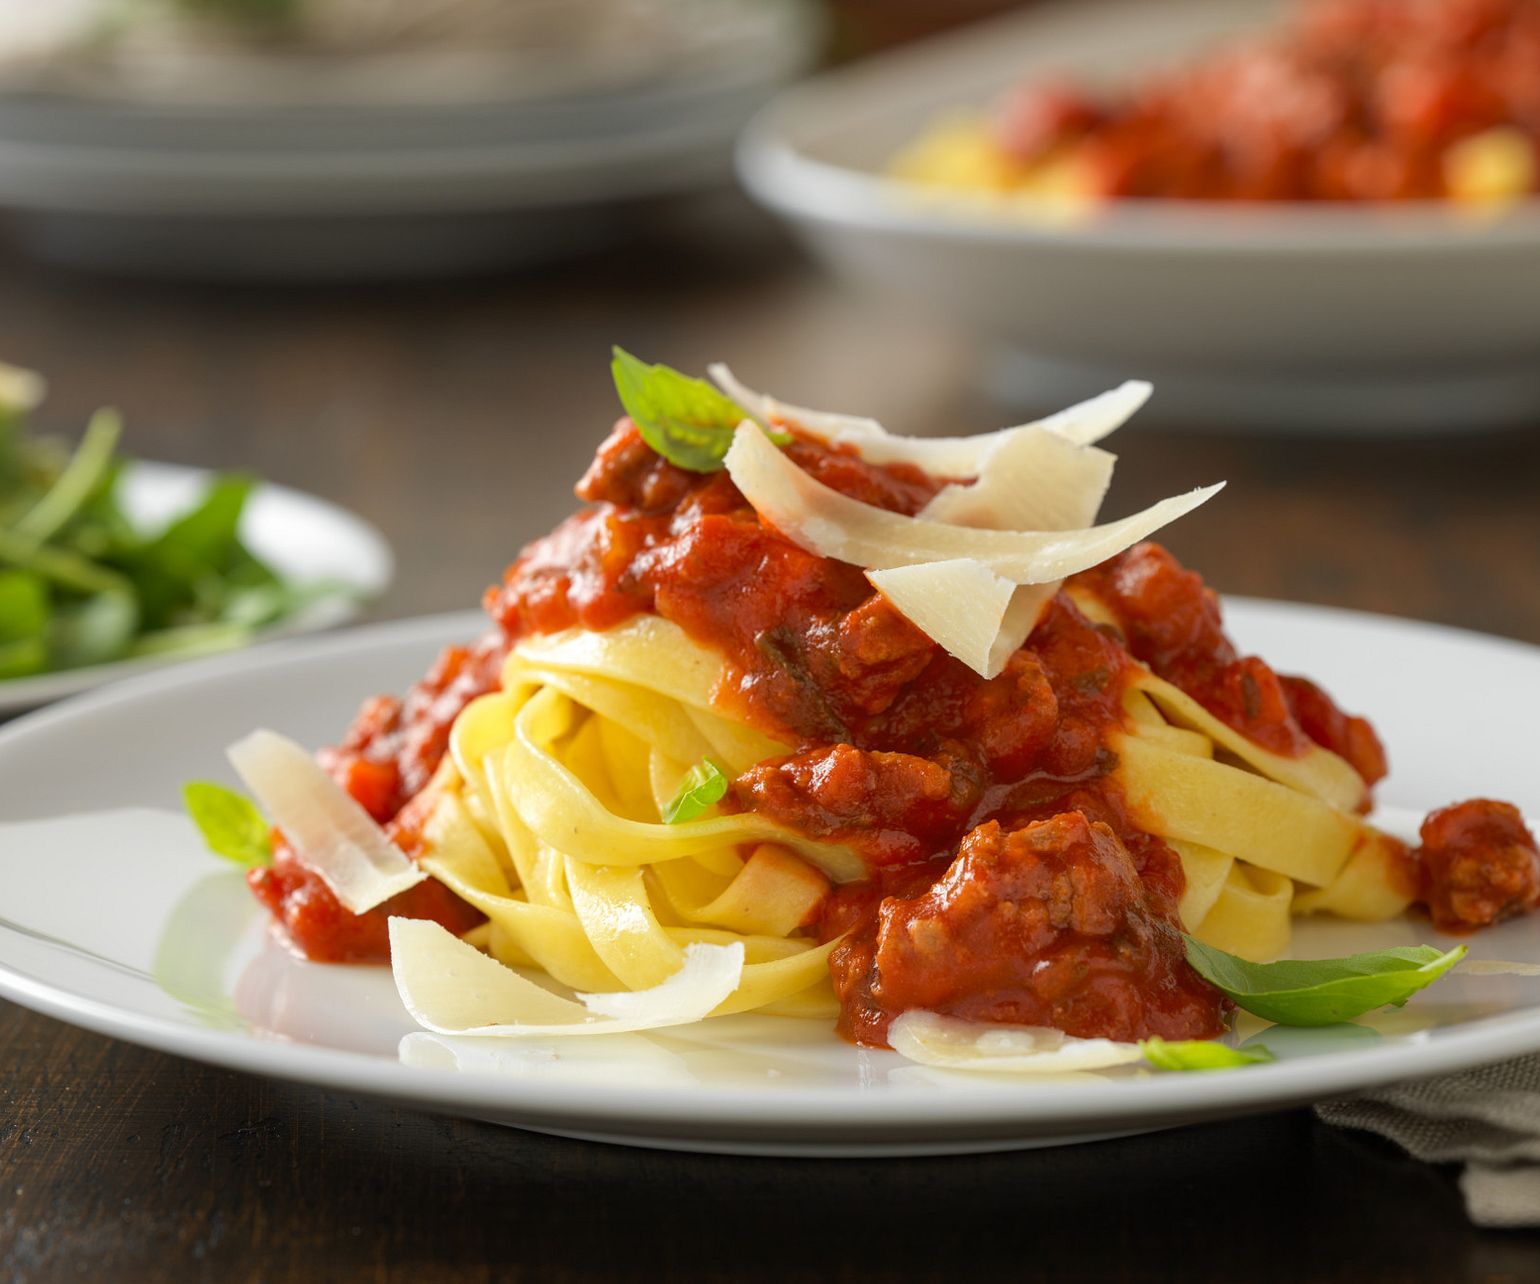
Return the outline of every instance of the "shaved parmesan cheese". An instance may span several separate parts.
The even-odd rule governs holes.
[[[759,515],[803,548],[876,571],[925,562],[969,559],[982,563],[998,575],[1019,584],[1046,584],[1097,564],[1200,505],[1221,489],[1223,483],[1171,498],[1123,520],[1079,531],[997,531],[915,519],[856,501],[814,480],[757,430],[740,427],[724,460],[732,479]]]
[[[683,966],[660,984],[642,990],[612,994],[578,994],[579,1003],[556,995],[481,953],[432,921],[392,917],[389,922],[391,965],[398,992],[409,1013],[424,1028],[445,1035],[508,1037],[613,1034],[693,1023],[706,1017],[736,990],[743,974],[744,945],[736,941],[728,945],[692,944],[685,947]]]
[[[1016,1074],[1057,1074],[1105,1069],[1136,1062],[1144,1055],[1136,1044],[1100,1039],[1078,1039],[1048,1027],[1003,1026],[965,1021],[922,1010],[905,1012],[890,1025],[888,1038],[895,1051],[919,1064],[946,1069]]]
[[[1015,590],[990,649],[984,670],[977,670],[986,678],[996,676],[1004,667],[1011,655],[1023,645],[1036,626],[1046,608],[1056,595],[1061,581],[1054,581],[1049,584],[1018,586]]]
[[[893,607],[954,656],[987,678],[996,676],[1010,652],[995,663],[994,646],[1017,587],[975,560],[961,559],[869,571],[866,578],[892,603]]]
[[[1006,439],[1026,428],[1045,429],[1076,445],[1087,446],[1111,434],[1139,410],[1153,392],[1150,384],[1133,380],[1034,423],[968,437],[913,437],[892,435],[875,419],[814,410],[785,403],[744,386],[722,362],[707,367],[712,380],[764,428],[778,423],[791,424],[831,444],[853,446],[864,460],[873,463],[910,463],[943,477],[970,478],[980,475],[990,454]]]
[[[1044,427],[1028,426],[1005,433],[983,460],[980,475],[973,484],[944,487],[919,514],[922,519],[970,527],[1003,530],[1069,530],[1089,527],[1094,521],[1111,480],[1115,457],[1101,450],[1078,446]],[[982,648],[973,636],[980,626],[947,604],[973,601],[978,590],[959,577],[948,583],[927,576],[923,590],[930,615],[941,631],[932,630],[884,588],[896,607],[948,651],[987,678],[997,676],[1010,656],[1025,642],[1061,583],[1017,587],[1004,612],[987,621],[994,634]],[[974,562],[969,563],[995,579],[994,573]]]
[[[1026,431],[1047,431],[1076,446],[1087,446],[1111,434],[1139,409],[1150,396],[1150,384],[1130,382],[1036,422],[969,437],[941,438],[886,436],[877,440],[850,441],[862,457],[872,463],[910,463],[939,476],[961,478],[981,476],[1000,444]]]
[[[995,676],[1029,636],[1065,577],[1104,561],[1205,501],[1218,486],[1163,501],[1140,514],[1099,527],[1092,526],[1111,480],[1115,457],[1090,445],[1116,429],[1150,397],[1151,385],[1134,380],[1036,423],[969,438],[908,438],[888,435],[878,423],[784,405],[742,386],[725,366],[716,365],[712,377],[764,426],[789,421],[834,444],[851,445],[869,463],[912,463],[938,476],[976,479],[946,485],[914,519],[858,502],[817,482],[776,450],[761,433],[739,430],[724,461],[735,483],[763,519],[812,553],[860,565],[893,605],[942,647],[986,678]]]
[[[1118,387],[1058,412],[1041,421],[1040,425],[1079,445],[1091,445],[1114,432],[1143,407],[1153,392],[1152,384],[1142,381],[1127,381]]]
[[[355,914],[363,913],[424,880],[428,875],[397,848],[369,815],[300,745],[270,730],[257,730],[229,747],[227,755],[241,777],[303,861],[320,876],[346,909]]]
[[[724,363],[712,363],[707,371],[720,390],[738,404],[762,427],[769,428],[777,424],[790,424],[832,443],[854,443],[887,436],[886,429],[874,419],[820,411],[788,404],[748,388],[739,381]]]
[[[1028,426],[999,437],[993,449],[983,455],[978,479],[968,486],[954,483],[942,488],[918,515],[926,520],[983,529],[1056,531],[1084,528],[1093,524],[1111,481],[1116,457],[1100,449],[1077,446],[1045,428]]]

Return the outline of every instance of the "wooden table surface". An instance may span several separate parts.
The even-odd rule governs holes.
[[[1540,1235],[1471,1230],[1450,1172],[1414,1163],[1380,1140],[1326,1129],[1303,1111],[1078,1147],[985,1157],[868,1161],[763,1160],[648,1152],[537,1136],[209,1068],[101,1038],[0,1002],[0,1281],[579,1280],[631,1277],[701,1281],[1009,1278],[1216,1281],[1519,1281],[1540,1278]],[[399,580],[377,614],[399,616],[469,605],[520,546],[568,510],[567,487],[616,413],[604,366],[611,341],[690,369],[724,356],[749,380],[792,399],[875,412],[897,429],[968,431],[995,426],[1003,414],[969,389],[977,369],[964,342],[927,321],[839,295],[765,230],[743,224],[729,249],[719,227],[658,234],[599,258],[521,278],[409,287],[276,291],[153,286],[73,279],[0,259],[0,356],[50,372],[57,386],[45,420],[69,428],[104,401],[126,411],[132,450],[149,457],[251,469],[346,503],[381,526],[400,554]],[[1170,532],[1170,544],[1222,590],[1350,606],[1443,621],[1540,643],[1540,432],[1357,443],[1212,436],[1135,427],[1119,437],[1118,511],[1203,480],[1227,476],[1233,489]]]

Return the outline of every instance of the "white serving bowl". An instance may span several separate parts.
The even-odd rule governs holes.
[[[1510,424],[1540,417],[1540,201],[1526,201],[1494,215],[1428,202],[1394,208],[1283,203],[1246,207],[1197,202],[1125,201],[1075,213],[983,196],[942,196],[883,175],[895,150],[948,108],[983,105],[1013,81],[1059,71],[1107,85],[1277,18],[1278,5],[1217,0],[1115,0],[1033,10],[818,78],[783,94],[754,121],[739,144],[739,172],[752,195],[789,220],[810,249],[840,277],[900,304],[947,317],[996,346],[995,386],[1009,400],[1046,407],[1134,376],[1156,381],[1155,415],[1198,425],[1320,430],[1434,431]]]

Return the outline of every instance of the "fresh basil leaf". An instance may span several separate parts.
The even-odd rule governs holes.
[[[1446,973],[1468,952],[1463,944],[1444,953],[1433,946],[1399,947],[1383,951],[1325,960],[1288,960],[1265,964],[1254,963],[1185,936],[1188,961],[1197,972],[1246,1011],[1285,1026],[1321,1026],[1347,1020],[1387,1005],[1401,1006],[1416,992]]]
[[[667,825],[695,820],[726,795],[730,777],[714,762],[707,757],[694,765],[686,774],[675,796],[663,811],[662,819]]]
[[[186,810],[212,852],[249,868],[269,864],[272,858],[272,845],[270,828],[258,808],[244,796],[216,783],[196,780],[183,785],[183,797]]]
[[[612,375],[621,403],[649,446],[673,464],[690,471],[705,473],[720,470],[738,424],[748,416],[744,410],[710,384],[660,364],[646,364],[617,346],[613,348]]]
[[[1253,1044],[1243,1047],[1235,1047],[1213,1040],[1167,1041],[1158,1037],[1140,1041],[1139,1048],[1147,1060],[1158,1069],[1165,1071],[1206,1071],[1235,1068],[1270,1062],[1276,1059],[1265,1045]]]
[[[50,649],[54,666],[61,669],[104,663],[121,657],[126,653],[137,631],[139,619],[136,601],[131,591],[122,590],[102,593],[60,607],[55,611],[50,628]]]

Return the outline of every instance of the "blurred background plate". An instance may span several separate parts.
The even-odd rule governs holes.
[[[385,537],[361,518],[321,499],[281,486],[263,483],[253,491],[241,523],[241,536],[251,551],[286,581],[295,584],[332,584],[345,591],[325,595],[256,635],[254,641],[323,630],[355,617],[366,602],[380,595],[390,585],[395,561]],[[213,475],[205,470],[158,463],[136,462],[121,482],[120,497],[125,514],[137,527],[155,529],[183,512],[203,494]],[[192,658],[186,654],[147,657],[0,681],[0,715],[14,714],[125,677]]]
[[[982,106],[1017,81],[1059,72],[1105,87],[1184,58],[1227,36],[1275,22],[1282,6],[1233,0],[1116,0],[1102,5],[1061,4],[1030,10],[836,72],[786,92],[751,125],[739,149],[740,173],[754,196],[790,221],[809,248],[841,278],[910,308],[947,319],[995,346],[994,391],[1035,411],[1138,377],[1153,379],[1159,390],[1148,417],[1213,428],[1256,427],[1294,431],[1442,431],[1531,421],[1540,404],[1540,202],[1529,200],[1487,217],[1425,201],[1394,208],[1280,203],[1242,207],[1166,201],[1116,202],[1076,215],[987,197],[943,196],[883,176],[894,151],[949,108]]]
[[[799,0],[689,6],[691,44],[676,59],[620,77],[609,67],[503,67],[489,57],[458,77],[442,62],[435,77],[404,77],[413,60],[360,57],[322,69],[304,65],[266,81],[237,80],[222,99],[204,64],[194,97],[132,82],[16,89],[0,97],[0,199],[21,242],[42,257],[111,270],[174,276],[323,278],[421,275],[537,260],[604,240],[638,201],[727,185],[733,137],[777,87],[806,66],[819,48],[822,26],[815,11]]]

